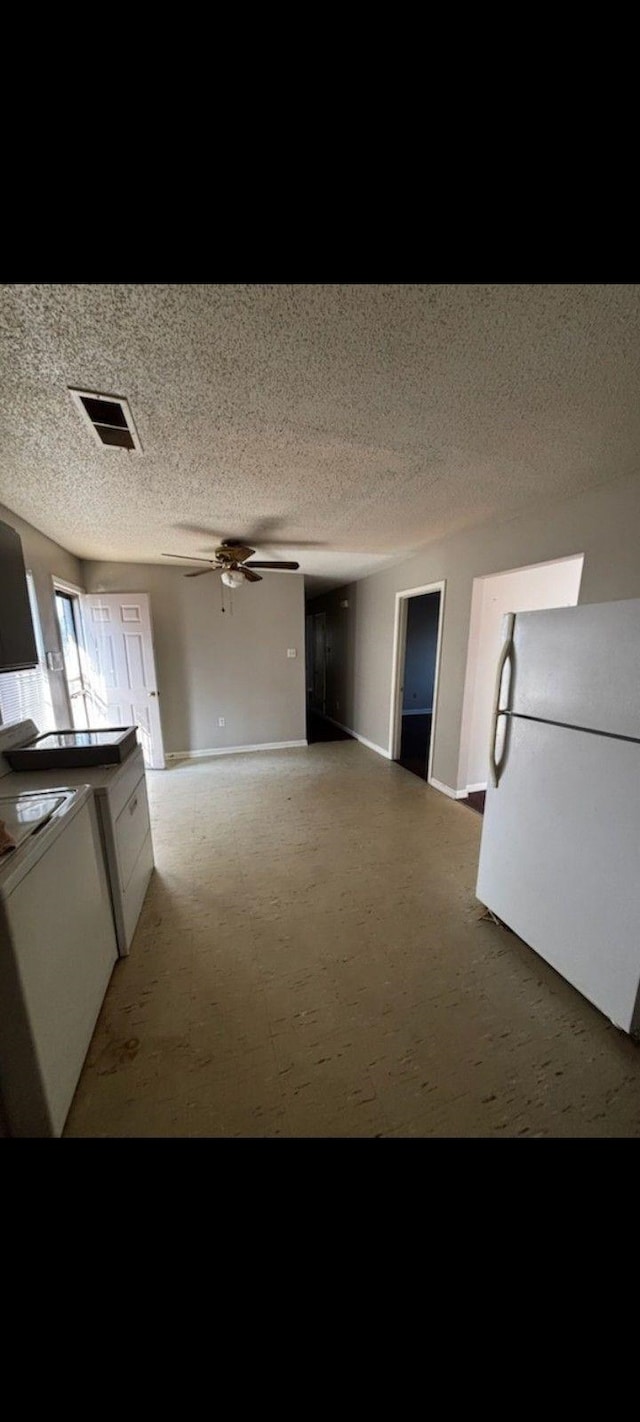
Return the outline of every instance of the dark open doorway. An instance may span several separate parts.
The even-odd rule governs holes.
[[[428,777],[429,755],[431,745],[436,679],[441,591],[407,597],[405,646],[403,652],[403,670],[400,688],[400,699],[401,732],[396,762],[425,781]]]
[[[332,721],[325,717],[319,715],[307,707],[306,727],[307,731],[307,740],[310,745],[318,742],[354,739],[349,733]]]
[[[329,648],[327,642],[327,619],[325,611],[306,614],[306,662],[307,684],[306,722],[307,740],[309,744],[326,741],[353,739],[351,734],[326,715],[327,707],[327,677]]]
[[[482,790],[468,793],[467,797],[461,802],[480,814],[484,814],[486,791]]]

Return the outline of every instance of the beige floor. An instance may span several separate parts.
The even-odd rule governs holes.
[[[157,865],[130,956],[116,966],[65,1130],[67,1136],[636,1136],[640,1134],[640,1048],[618,1031],[516,937],[484,920],[474,894],[481,818],[353,741],[282,752],[244,755],[187,763],[149,777]]]

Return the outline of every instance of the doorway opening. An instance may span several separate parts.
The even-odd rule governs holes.
[[[579,554],[560,559],[475,578],[473,582],[471,612],[458,770],[458,785],[465,788],[466,804],[482,814],[489,773],[489,747],[492,705],[497,667],[502,641],[502,625],[505,614],[577,605],[585,555]]]
[[[330,652],[327,629],[327,615],[325,611],[307,614],[305,624],[307,702],[306,707],[306,736],[308,744],[354,738],[326,714],[327,707],[328,659]]]
[[[65,676],[72,717],[72,725],[74,729],[87,729],[89,725],[87,713],[87,689],[82,666],[86,662],[78,594],[54,586],[56,609],[59,627]]]
[[[401,592],[396,595],[395,641],[390,732],[391,757],[397,763],[423,780],[430,782],[434,748],[438,682],[445,583],[440,583]]]

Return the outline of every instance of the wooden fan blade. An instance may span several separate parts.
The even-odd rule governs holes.
[[[162,553],[161,556],[167,556],[179,558],[189,561],[198,561],[205,562],[212,566],[212,560],[210,559],[199,558],[193,555],[180,555],[172,553]]]
[[[261,575],[256,573],[249,570],[246,565],[243,565],[240,570],[244,573],[246,580],[250,582],[254,582],[262,580]]]
[[[252,561],[243,565],[244,568],[266,568],[286,570],[298,570],[300,566],[298,562],[277,561]]]
[[[190,572],[184,574],[185,577],[190,577],[192,578],[204,575],[211,572],[220,571],[220,570],[214,567],[210,567]]]

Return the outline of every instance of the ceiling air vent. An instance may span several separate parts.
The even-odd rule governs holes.
[[[142,448],[127,401],[121,397],[78,390],[70,388],[71,396],[85,422],[89,427],[96,442],[101,445],[142,452]]]

